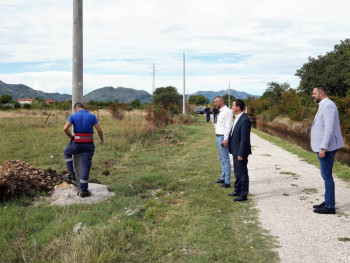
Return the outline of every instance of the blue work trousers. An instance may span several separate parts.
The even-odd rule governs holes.
[[[317,154],[319,161],[320,165],[321,175],[324,181],[325,187],[325,203],[326,207],[331,208],[335,208],[335,186],[332,174],[332,171],[334,163],[334,158],[337,151],[337,150],[333,151],[327,152],[324,158],[320,158],[318,154]]]
[[[226,184],[230,184],[231,178],[231,166],[229,154],[229,147],[222,147],[222,145],[221,145],[224,139],[224,136],[217,136],[216,139],[217,146],[221,163],[222,169],[221,180],[223,180]]]
[[[213,114],[214,122],[215,123],[217,123],[217,114]]]
[[[81,154],[82,158],[82,163],[80,175],[80,189],[85,192],[88,188],[88,182],[89,178],[90,168],[92,164],[92,160],[94,153],[95,148],[94,143],[77,143],[73,141],[68,144],[68,145],[64,151],[64,156],[66,160],[66,164],[68,172],[69,171],[70,171],[74,172],[72,155]]]

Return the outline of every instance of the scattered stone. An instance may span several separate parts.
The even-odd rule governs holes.
[[[133,210],[129,209],[126,210],[125,213],[127,216],[131,216],[139,212],[140,212],[140,208],[137,208]]]
[[[85,227],[83,223],[81,222],[77,223],[73,228],[73,233],[77,234],[78,233]]]

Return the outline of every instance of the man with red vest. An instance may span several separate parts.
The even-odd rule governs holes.
[[[71,184],[74,184],[75,176],[73,165],[72,155],[81,154],[82,158],[82,162],[80,180],[80,189],[81,191],[77,193],[82,197],[86,197],[91,195],[91,193],[88,189],[88,182],[90,169],[92,162],[92,158],[94,154],[95,147],[93,141],[93,127],[95,127],[98,133],[100,139],[100,143],[103,144],[104,142],[103,133],[95,115],[85,110],[83,104],[78,102],[74,106],[74,114],[70,115],[70,116],[63,129],[65,133],[71,140],[70,142],[64,151],[64,157],[65,155],[67,169],[69,173],[63,177],[63,180]],[[74,136],[70,133],[69,129],[72,124],[74,128]]]

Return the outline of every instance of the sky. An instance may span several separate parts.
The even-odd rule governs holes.
[[[295,74],[310,57],[317,57],[333,50],[333,46],[350,37],[350,1],[346,0],[282,0],[174,0],[85,0],[83,4],[84,72],[84,95],[96,89],[108,86],[132,88],[152,93],[152,65],[155,64],[155,87],[175,86],[182,95],[183,89],[183,54],[185,54],[186,82],[186,93],[192,94],[197,91],[217,91],[229,88],[255,95],[262,95],[270,81],[290,84],[292,88],[297,88],[300,80]],[[0,0],[0,80],[9,84],[24,84],[39,91],[72,94],[72,58],[73,0]]]

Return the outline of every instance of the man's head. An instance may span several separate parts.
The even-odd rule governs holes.
[[[208,104],[207,103],[206,108],[209,108]]]
[[[241,113],[242,112],[243,112],[245,106],[244,101],[239,99],[235,99],[232,104],[232,109],[234,114],[237,115]]]
[[[214,107],[216,107],[218,109],[222,108],[225,104],[224,105],[224,100],[222,96],[218,96],[214,98]]]
[[[82,103],[78,102],[74,104],[74,111],[76,112],[80,110],[84,109],[84,107]]]
[[[318,103],[327,97],[327,91],[325,87],[321,85],[318,85],[314,87],[313,91],[312,96],[314,99],[314,101]]]

